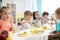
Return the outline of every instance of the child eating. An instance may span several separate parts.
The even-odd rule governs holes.
[[[10,31],[12,30],[12,22],[11,18],[10,9],[9,7],[3,6],[1,9],[1,14],[0,25],[0,31],[5,31],[3,30]]]
[[[22,25],[21,29],[20,27],[21,30],[26,29],[30,29],[32,25],[31,21],[32,15],[32,13],[31,12],[27,10],[27,11],[24,12],[24,18],[21,23]]]
[[[50,35],[49,38],[51,40],[60,40],[60,7],[58,8],[57,8],[55,12],[56,14],[56,20],[57,18],[56,23],[56,31],[54,35]]]

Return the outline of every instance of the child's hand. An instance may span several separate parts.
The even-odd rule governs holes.
[[[55,33],[54,35],[50,35],[49,38],[52,38],[60,36],[60,32]]]
[[[60,32],[55,33],[59,36],[60,36]]]
[[[27,21],[22,20],[24,21],[20,22],[21,25],[25,23],[27,23]]]
[[[53,38],[53,35],[49,35],[48,37],[49,39]]]

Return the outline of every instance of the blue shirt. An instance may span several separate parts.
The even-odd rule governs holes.
[[[41,26],[41,19],[40,21],[39,19],[37,25]],[[38,21],[35,20],[33,20],[32,23],[33,24]]]
[[[56,32],[59,32],[60,30],[60,22],[59,18],[56,22]],[[57,37],[60,38],[60,36]]]
[[[56,25],[56,32],[59,32],[60,30],[60,20],[57,20]]]

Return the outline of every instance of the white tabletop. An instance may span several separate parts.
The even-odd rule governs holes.
[[[22,37],[18,36],[18,33],[14,34],[10,34],[10,35],[12,38],[12,40],[48,40],[48,35],[50,35],[53,30],[46,30],[45,32],[39,35],[31,35],[24,37]]]

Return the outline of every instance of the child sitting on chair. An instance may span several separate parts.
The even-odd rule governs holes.
[[[22,25],[21,29],[20,27],[21,30],[26,29],[30,29],[32,24],[31,22],[32,14],[31,12],[27,10],[27,11],[24,12],[24,18],[21,23]]]
[[[9,7],[3,6],[1,9],[1,14],[0,25],[0,31],[5,31],[3,30],[10,31],[11,31],[13,27],[12,28],[13,23],[12,25],[12,20],[11,16],[10,9]]]
[[[55,12],[56,14],[56,20],[57,18],[56,23],[56,31],[54,35],[50,35],[49,38],[51,40],[60,40],[60,7],[58,8],[57,8]]]

